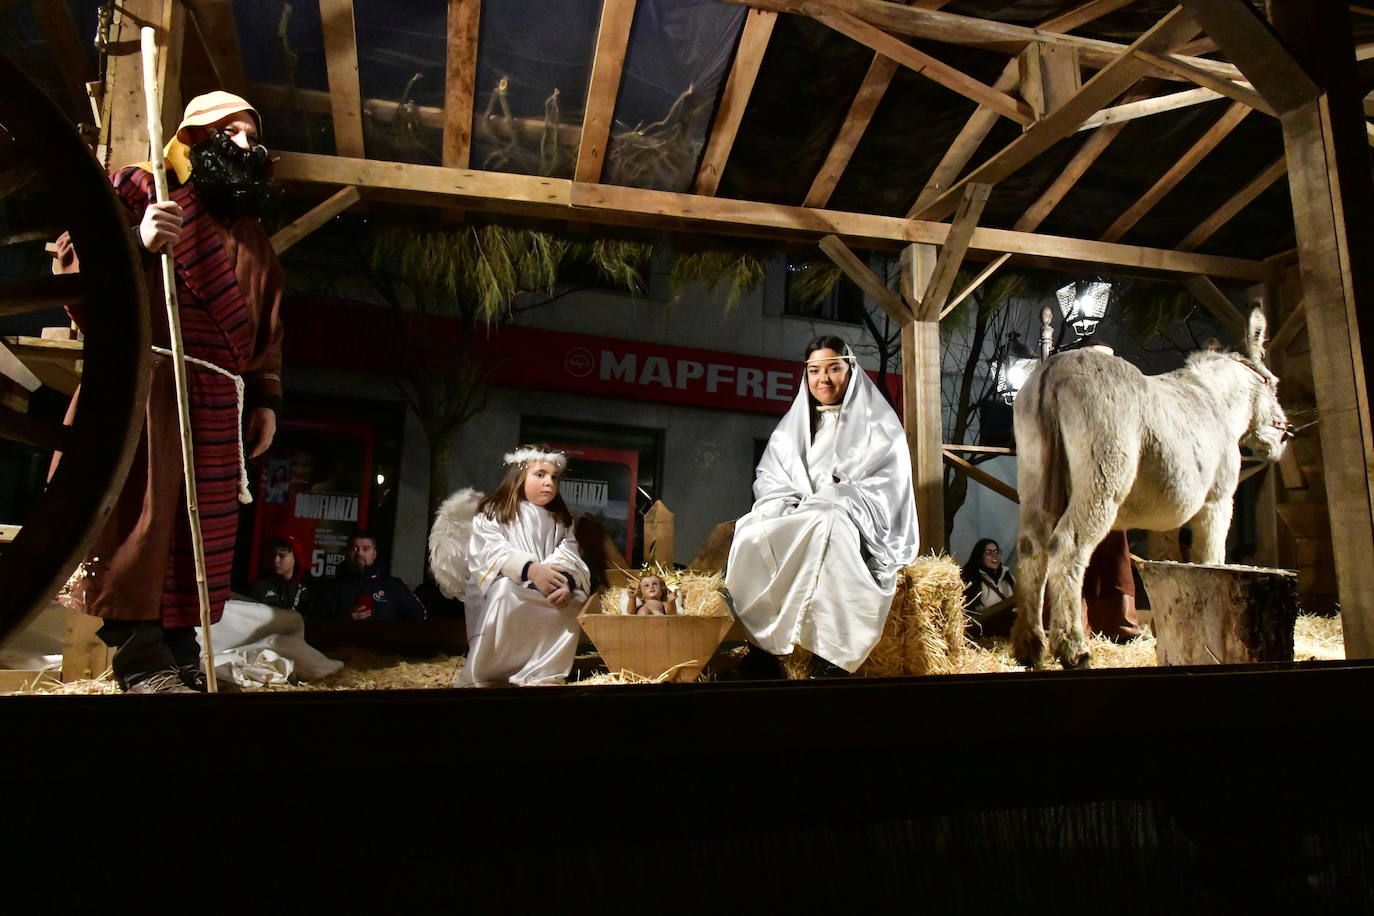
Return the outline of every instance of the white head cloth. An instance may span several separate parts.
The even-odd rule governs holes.
[[[869,568],[882,588],[892,588],[896,572],[916,558],[919,542],[910,459],[903,427],[889,404],[846,346],[844,356],[850,360],[850,375],[837,422],[834,474],[839,478],[834,495],[845,504],[862,537]],[[794,402],[772,434],[756,472],[754,510],[773,515],[768,504],[780,501],[796,504],[815,493],[806,459],[812,435],[811,422],[812,400],[804,377]]]

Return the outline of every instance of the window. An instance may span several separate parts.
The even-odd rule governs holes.
[[[816,269],[816,264],[789,257],[786,262],[784,292],[784,315],[823,320],[855,325],[863,323],[865,310],[862,291],[843,275],[823,300],[818,305],[802,299],[794,290],[794,286],[809,270]]]

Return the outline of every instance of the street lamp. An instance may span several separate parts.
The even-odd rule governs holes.
[[[1065,323],[1071,325],[1078,339],[1090,336],[1107,311],[1111,293],[1111,284],[1103,281],[1079,281],[1068,284],[1056,291],[1060,311]]]
[[[1020,339],[1018,332],[1011,332],[1008,336],[1008,341],[997,358],[997,392],[1006,404],[1011,404],[1029,376],[1039,364],[1039,360]]]

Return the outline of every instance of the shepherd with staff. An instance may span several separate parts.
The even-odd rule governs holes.
[[[142,693],[205,691],[207,683],[196,643],[196,625],[219,620],[228,596],[240,501],[248,501],[245,461],[264,453],[271,444],[281,403],[281,301],[284,273],[259,219],[277,200],[259,114],[245,99],[218,90],[192,99],[175,134],[162,151],[167,173],[167,199],[159,201],[152,162],[118,170],[111,179],[145,257],[154,342],[145,426],[130,472],[110,518],[69,585],[67,604],[105,620],[97,635],[115,650],[113,672],[124,691]],[[163,306],[174,304],[184,350],[185,404],[179,407],[173,353],[178,345]],[[78,270],[77,255],[66,235],[58,240],[58,257],[63,270]],[[160,262],[170,255],[176,300],[167,295]],[[183,442],[189,438],[192,474],[183,474]],[[187,501],[184,478],[193,479],[195,499]],[[83,314],[74,308],[71,316],[80,326]]]

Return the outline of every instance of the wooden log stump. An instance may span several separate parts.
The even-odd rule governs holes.
[[[1240,566],[1189,564],[1167,561],[1137,561],[1149,599],[1159,665],[1225,664],[1292,660],[1294,628],[1298,609],[1297,575],[1291,570]]]

